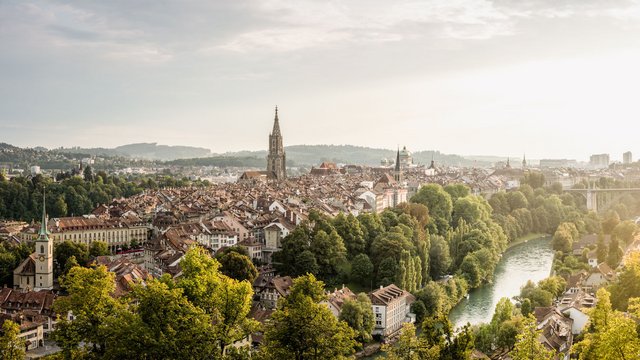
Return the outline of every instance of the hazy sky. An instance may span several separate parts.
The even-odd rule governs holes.
[[[114,146],[135,142],[201,146],[216,152],[265,149],[273,118],[273,106],[278,105],[285,144],[349,144],[390,148],[405,145],[412,150],[439,150],[447,153],[521,156],[525,151],[528,158],[559,157],[586,159],[590,153],[610,152],[615,160],[627,149],[640,156],[640,0],[495,0],[430,0],[426,1],[382,0],[326,1],[296,0],[140,1],[126,0],[38,1],[0,0],[0,141],[22,146]]]

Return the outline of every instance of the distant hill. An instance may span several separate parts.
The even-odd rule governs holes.
[[[285,147],[285,151],[287,155],[287,160],[299,165],[308,165],[306,166],[318,165],[324,161],[328,161],[337,163],[367,165],[372,166],[379,166],[383,158],[389,159],[395,162],[396,150],[373,148],[348,145],[295,145]],[[454,155],[444,154],[438,151],[420,151],[413,153],[414,163],[420,164],[429,165],[432,159],[438,164],[443,164],[457,166],[480,166],[491,165],[487,162],[470,160],[458,155]],[[231,152],[222,154],[223,156],[232,157],[249,157],[264,158],[268,155],[266,151],[241,151],[239,152]]]
[[[23,149],[7,144],[0,144],[0,163],[8,163],[24,166],[32,164],[39,164],[45,168],[66,168],[70,162],[77,162],[77,159],[93,156],[109,158],[123,166],[134,159],[141,159],[183,166],[213,166],[266,167],[266,150],[256,151],[244,151],[215,154],[208,149],[196,147],[159,145],[155,143],[138,143],[119,146],[115,148],[83,148],[77,147],[48,150],[43,148]],[[346,164],[353,164],[373,166],[379,166],[383,158],[395,162],[396,150],[347,145],[295,145],[285,147],[288,166],[316,166],[325,161]],[[433,151],[419,151],[413,153],[414,164],[429,165],[432,159],[439,165],[462,166],[487,166],[501,158],[493,157],[466,157]]]
[[[123,156],[142,159],[168,161],[178,159],[197,158],[211,156],[212,154],[210,150],[205,148],[185,146],[179,146],[159,145],[156,143],[138,143],[134,144],[123,145],[112,149],[106,148],[82,148],[76,147],[68,149],[60,149],[61,152],[72,153],[77,153],[88,154],[96,156]]]

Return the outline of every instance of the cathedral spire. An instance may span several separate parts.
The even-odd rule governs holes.
[[[400,154],[399,147],[398,147],[396,160],[395,167],[395,171],[398,172],[400,171]]]
[[[273,128],[272,133],[272,135],[280,135],[280,131],[278,113],[278,108],[276,104],[275,111],[275,115]]]

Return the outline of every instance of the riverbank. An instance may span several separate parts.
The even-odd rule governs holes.
[[[529,280],[536,282],[548,277],[552,266],[554,253],[550,244],[551,240],[549,236],[544,235],[529,239],[524,237],[513,243],[511,247],[507,249],[496,267],[493,283],[484,285],[469,292],[469,298],[463,300],[451,310],[449,317],[456,328],[462,326],[468,322],[472,325],[490,321],[497,303],[503,297],[512,298],[520,293],[520,289]]]
[[[549,235],[544,233],[530,233],[528,234],[518,238],[512,242],[508,244],[508,245],[505,251],[511,248],[520,244],[528,242],[530,240],[547,237],[551,235]]]

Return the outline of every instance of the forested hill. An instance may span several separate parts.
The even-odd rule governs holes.
[[[159,145],[156,143],[138,143],[119,146],[115,148],[78,148],[62,149],[59,151],[70,153],[77,153],[88,154],[96,156],[122,156],[152,160],[158,160],[165,161],[178,159],[206,157],[212,155],[210,150],[205,148],[186,146],[179,146]]]
[[[317,165],[324,161],[329,161],[339,163],[375,166],[380,164],[381,159],[385,158],[395,161],[396,154],[396,150],[365,147],[349,145],[295,145],[285,147],[287,159],[298,165]],[[481,163],[468,160],[461,156],[457,155],[444,154],[438,151],[422,151],[413,153],[414,162],[420,164],[429,165],[433,157],[436,163],[443,164],[461,166],[468,166],[475,165],[480,166],[489,164]],[[242,151],[226,153],[223,155],[231,157],[250,157],[265,158],[268,152],[264,151]]]
[[[77,147],[48,150],[43,148],[29,149],[21,148],[6,144],[0,144],[0,163],[11,164],[24,167],[32,165],[39,165],[45,168],[66,168],[69,160],[95,156],[106,158],[119,158],[123,164],[129,159],[145,159],[145,161],[165,161],[170,164],[185,165],[241,166],[258,167],[266,166],[266,150],[230,152],[219,154],[211,153],[209,149],[185,146],[177,146],[159,145],[155,143],[140,143],[120,146],[115,148],[83,148]],[[379,165],[383,157],[395,162],[396,150],[365,147],[349,145],[295,145],[285,147],[289,166],[316,166],[324,161],[339,163],[375,166]],[[445,154],[438,151],[428,150],[413,153],[414,163],[418,164],[429,165],[432,159],[439,165],[464,166],[490,166],[491,162],[468,158],[457,155]]]

